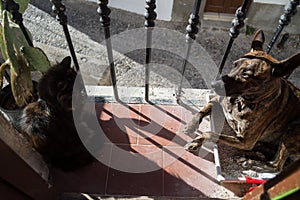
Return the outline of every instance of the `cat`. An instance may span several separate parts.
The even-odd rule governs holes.
[[[38,89],[39,99],[35,102],[29,104],[23,109],[22,114],[17,124],[18,129],[28,138],[33,148],[37,150],[51,166],[67,171],[74,170],[84,166],[94,161],[93,156],[88,152],[78,136],[74,122],[72,112],[72,98],[73,88],[77,74],[75,70],[71,68],[71,57],[66,57],[60,62],[51,67],[41,78],[38,85]]]

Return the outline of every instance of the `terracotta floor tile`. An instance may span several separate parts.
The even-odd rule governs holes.
[[[146,173],[131,173],[121,172],[117,170],[111,169],[110,168],[109,173],[108,187],[106,191],[106,194],[111,195],[125,195],[158,196],[162,196],[163,194],[163,181],[162,183],[163,175],[163,170],[161,169],[159,170]]]
[[[178,145],[183,146],[187,140],[187,136],[180,131],[184,128],[186,111],[183,107],[179,106],[168,106],[146,105],[142,105],[141,108],[140,129],[138,141],[138,144],[154,144],[163,146],[170,145]]]
[[[80,169],[73,171],[69,172],[65,172],[58,169],[53,169],[51,176],[52,181],[56,188],[61,191],[68,192],[78,192],[97,193],[104,194],[105,192],[107,182],[107,178],[112,147],[113,146],[109,144],[104,144],[101,149],[98,149],[97,156],[98,160]]]
[[[105,104],[102,107],[101,104],[98,104],[97,110],[101,127],[106,136],[112,143],[117,144],[136,144],[137,142],[138,131],[139,113],[140,105],[131,105],[127,106],[119,104]]]
[[[105,136],[110,142],[104,143],[103,148],[97,149],[96,155],[100,162],[94,163],[75,172],[64,173],[59,170],[54,170],[53,177],[54,182],[60,190],[70,192],[82,192],[113,195],[133,195],[191,197],[208,198],[215,197],[212,195],[221,189],[216,179],[216,172],[212,155],[209,150],[201,149],[198,155],[194,155],[184,150],[183,146],[192,138],[182,133],[182,130],[188,121],[192,119],[192,113],[181,106],[126,105],[111,104],[97,104],[96,109],[100,124]],[[209,130],[209,121],[204,119],[199,128],[199,131]]]
[[[155,146],[125,145],[119,145],[113,147],[112,155],[111,160],[111,168],[109,169],[108,182],[106,193],[110,195],[114,194],[123,195],[156,195],[161,196],[163,193],[163,184],[162,180],[163,176],[162,163],[162,149]]]
[[[164,193],[165,196],[173,196],[196,197],[209,197],[220,187],[216,179],[216,172],[215,167],[213,162],[207,160],[200,157],[184,151],[179,147],[165,147],[164,150]]]
[[[184,146],[187,142],[191,140],[191,136],[184,135],[182,131],[186,124],[188,122],[192,119],[193,115],[190,111],[185,108],[181,106],[168,106],[146,105],[141,105],[141,111],[140,126],[139,130],[138,144],[149,145],[153,144],[157,145],[166,146]],[[202,131],[209,130],[209,121],[203,120],[199,127],[198,132],[199,133]]]
[[[99,162],[94,162],[94,163],[73,172],[64,172],[60,170],[56,169],[52,171],[52,179],[53,183],[58,190],[61,191],[65,192],[96,193],[104,194],[105,192],[107,180],[108,168],[107,166]]]
[[[141,173],[153,171],[157,170],[163,167],[163,154],[162,149],[156,146],[152,145],[117,145],[113,147],[111,156],[110,167],[120,171],[128,172],[133,173]]]

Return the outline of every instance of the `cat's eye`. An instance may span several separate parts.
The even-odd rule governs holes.
[[[64,88],[64,83],[62,82],[58,82],[57,85],[58,88],[60,89]]]

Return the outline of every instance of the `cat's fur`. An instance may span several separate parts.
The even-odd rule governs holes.
[[[71,68],[71,58],[66,56],[63,61],[51,67],[43,76],[40,80],[38,88],[39,100],[26,106],[18,123],[19,130],[23,132],[30,141],[32,145],[45,159],[49,163],[54,167],[60,168],[64,170],[73,170],[81,167],[89,163],[94,160],[82,143],[77,133],[72,114],[72,97],[73,87],[77,74],[75,70]]]

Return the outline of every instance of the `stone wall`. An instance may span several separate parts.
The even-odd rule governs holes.
[[[269,31],[275,31],[279,23],[279,19],[282,14],[283,14],[284,10],[284,5],[276,4],[269,4],[265,3],[257,2],[254,1],[251,6],[247,15],[248,19],[247,24],[253,25],[254,27],[264,29],[262,30]],[[291,23],[283,30],[291,34],[300,34],[300,8],[298,5],[298,11],[296,15],[292,17]]]

